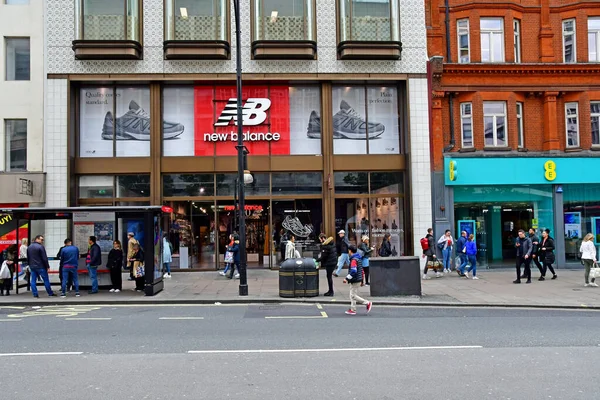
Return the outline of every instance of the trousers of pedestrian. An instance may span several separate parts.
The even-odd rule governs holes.
[[[469,255],[468,257],[468,261],[471,267],[467,268],[467,272],[472,272],[472,276],[476,276],[476,255]]]
[[[463,274],[464,274],[465,267],[466,267],[469,261],[468,260],[468,256],[465,254],[467,253],[460,252],[459,254],[459,258],[461,263],[459,267],[459,271]]]
[[[76,293],[79,293],[79,287],[78,274],[77,267],[63,267],[62,274],[63,274],[62,279],[61,290],[63,295],[66,294],[67,290],[69,287],[69,282],[72,282]]]
[[[338,276],[345,265],[349,265],[349,257],[348,253],[342,253],[338,258],[338,262],[337,269],[335,273]]]
[[[112,286],[111,288],[116,290],[117,289],[121,291],[122,289],[122,274],[121,267],[119,266],[115,266],[110,269],[110,275]]]
[[[545,277],[547,270],[551,270],[549,271],[554,275],[556,275],[556,273],[553,267],[552,268],[552,263],[548,263],[544,261],[543,265],[543,269],[542,276]]]
[[[334,292],[333,283],[333,279],[332,275],[335,269],[335,266],[327,266],[326,269],[326,273],[328,285],[328,292],[333,294]]]
[[[91,283],[91,291],[94,292],[98,292],[98,285],[97,270],[97,266],[94,266],[88,265],[87,268],[89,275],[89,276]]]
[[[452,247],[448,247],[442,250],[443,260],[443,265],[444,269],[452,270],[451,256],[452,252]]]
[[[356,306],[357,302],[359,302],[364,305],[368,305],[368,301],[359,296],[359,289],[361,284],[360,282],[350,283],[350,296],[349,294],[351,304],[350,307],[351,310],[356,311]]]
[[[165,269],[164,267],[166,273],[171,274],[170,264],[169,262],[165,262],[164,265]]]
[[[584,264],[585,268],[585,282],[586,284],[590,283],[589,275],[590,275],[591,268],[593,267],[595,261],[587,259],[583,259]],[[591,281],[593,283],[595,282],[595,278],[592,278]]]
[[[50,283],[48,273],[48,271],[44,268],[40,269],[30,269],[31,277],[31,289],[33,296],[38,297],[37,282],[38,277],[41,277],[44,283],[45,288],[48,295],[54,295]]]
[[[536,254],[536,256],[532,256],[533,263],[536,265],[541,274],[541,276],[544,276],[544,271],[543,266],[540,262],[539,258]]]
[[[530,268],[531,258],[529,258],[525,259],[524,257],[520,256],[517,259],[516,264],[517,280],[521,280],[521,267],[524,263],[524,277],[528,280],[532,279],[531,278],[531,270]]]

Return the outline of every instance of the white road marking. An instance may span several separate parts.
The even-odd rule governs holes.
[[[81,355],[84,353],[82,352],[44,352],[42,353],[0,353],[0,357],[12,357],[33,356],[62,356]]]
[[[483,346],[472,345],[474,346],[434,346],[412,347],[397,347],[365,348],[335,348],[313,349],[267,349],[245,350],[210,350],[188,351],[188,354],[237,354],[260,353],[308,353],[331,352],[357,352],[380,351],[393,351],[416,350],[454,350],[477,349],[482,349]]]
[[[327,316],[321,315],[317,316],[266,316],[265,319],[318,319],[327,318]]]
[[[160,317],[159,320],[202,320],[205,318],[203,317]]]
[[[23,320],[20,319],[0,319],[0,322],[19,322]]]
[[[112,319],[110,318],[93,318],[89,317],[89,318],[82,317],[80,318],[65,318],[66,321],[107,321]]]

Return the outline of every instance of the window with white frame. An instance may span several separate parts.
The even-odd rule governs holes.
[[[591,119],[591,125],[592,145],[596,146],[600,145],[600,102],[592,102],[591,105],[590,115]]]
[[[462,19],[457,21],[457,25],[458,45],[459,53],[458,55],[459,63],[470,63],[470,46],[469,23],[469,19]]]
[[[593,18],[588,18],[588,52],[589,62],[600,62],[600,18],[597,17]]]
[[[504,43],[503,22],[503,18],[481,18],[480,22],[481,48],[481,62],[505,62],[504,51]]]
[[[472,103],[461,103],[461,121],[462,143],[462,147],[465,148],[473,147],[473,142],[472,119]]]
[[[484,139],[486,147],[507,147],[506,109],[506,102],[499,101],[501,102],[483,102],[484,120]]]
[[[566,140],[567,148],[576,148],[580,146],[579,141],[578,111],[578,103],[574,102],[565,104],[566,133]]]
[[[520,37],[521,29],[521,24],[520,20],[516,19],[513,22],[514,47],[514,59],[515,63],[520,63],[521,61],[521,35]]]
[[[518,148],[523,148],[524,146],[524,138],[523,117],[523,103],[517,101],[516,106],[517,130],[518,130]]]
[[[562,21],[562,29],[563,51],[563,61],[566,63],[576,63],[576,36],[575,19],[570,19]]]

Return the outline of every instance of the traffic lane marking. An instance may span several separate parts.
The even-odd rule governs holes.
[[[38,356],[68,356],[81,355],[84,353],[82,352],[39,352],[37,353],[0,353],[0,357],[17,357]]]
[[[202,320],[205,318],[203,317],[160,317],[159,320]]]
[[[192,350],[188,351],[188,354],[238,354],[261,353],[309,353],[332,352],[359,352],[382,351],[398,351],[421,350],[464,350],[483,349],[483,346],[477,345],[467,345],[463,346],[426,346],[404,347],[385,347],[363,348],[345,348],[301,349],[259,349],[237,350]]]
[[[19,322],[23,320],[20,319],[0,319],[0,322]]]
[[[76,317],[68,318],[68,317],[64,319],[67,321],[108,321],[112,319],[113,318],[105,318],[97,317],[99,318],[87,317],[79,317],[81,318]]]

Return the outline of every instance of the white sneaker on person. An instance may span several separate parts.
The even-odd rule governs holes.
[[[589,284],[591,285],[590,286],[594,287],[598,287],[600,286],[596,283],[594,282]]]
[[[591,284],[587,283],[585,283],[584,287],[591,287]]]
[[[476,276],[473,276],[472,279],[474,280],[478,280],[480,279]]]
[[[469,272],[467,271],[465,271],[464,276],[466,279],[469,279]]]
[[[168,273],[166,278],[171,279],[172,277],[172,276],[169,272],[169,275]]]
[[[120,290],[119,289],[115,289],[114,292],[115,293],[120,293]]]
[[[440,278],[444,275],[442,273],[438,272],[436,272],[436,278]]]
[[[219,275],[224,276],[225,276],[225,272],[221,271],[220,270]]]
[[[240,274],[238,273],[235,274],[235,279],[239,279],[240,278]]]
[[[425,274],[424,274],[422,279],[424,280],[428,280],[432,278],[430,277]]]
[[[115,291],[115,289],[110,289],[109,292],[114,293]]]
[[[167,273],[166,272],[163,276],[163,278],[168,278],[169,274]]]

